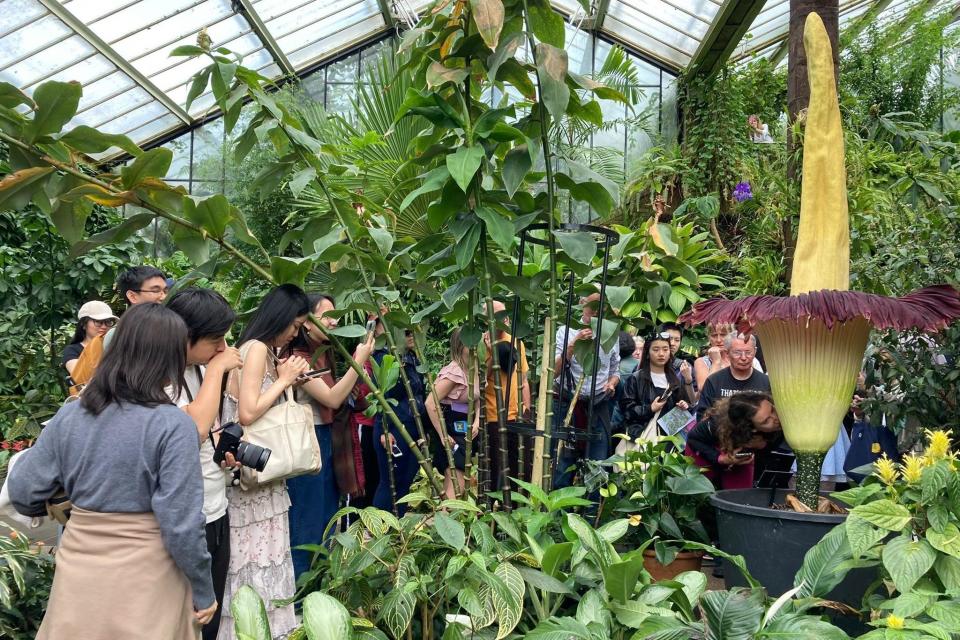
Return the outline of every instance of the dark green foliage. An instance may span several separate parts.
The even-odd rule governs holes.
[[[25,535],[17,533],[4,525],[0,525],[0,636],[7,640],[29,640],[34,639],[46,609],[54,572],[53,556],[44,550],[33,548]]]

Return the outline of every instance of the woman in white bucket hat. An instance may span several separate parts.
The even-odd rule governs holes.
[[[115,325],[118,319],[107,304],[101,301],[89,301],[82,305],[78,313],[78,323],[72,341],[64,350],[61,362],[69,374],[72,374],[83,350],[93,339],[104,335],[109,329]]]

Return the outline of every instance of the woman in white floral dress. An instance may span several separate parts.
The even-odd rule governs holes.
[[[288,515],[290,502],[284,481],[279,481],[250,491],[234,486],[228,490],[231,554],[223,605],[223,617],[217,640],[234,640],[236,636],[230,606],[233,595],[244,585],[252,586],[264,601],[274,638],[284,638],[297,627],[293,604],[278,608],[273,601],[292,598],[296,589],[291,554]],[[295,355],[281,361],[276,356],[300,330],[307,318],[308,300],[304,292],[294,285],[283,285],[272,290],[263,300],[240,337],[239,344],[244,365],[228,383],[223,418],[248,425],[264,414],[309,367],[307,361]]]

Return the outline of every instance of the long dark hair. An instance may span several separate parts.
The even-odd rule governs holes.
[[[100,414],[109,404],[127,402],[150,407],[173,402],[165,387],[173,385],[173,397],[178,397],[183,384],[183,372],[186,366],[186,354],[188,335],[186,325],[179,315],[158,303],[142,303],[129,308],[118,324],[109,349],[105,350],[93,378],[81,395],[81,403],[86,410],[95,415]]]
[[[771,396],[765,392],[743,391],[717,401],[707,412],[705,416],[713,420],[714,432],[717,436],[721,451],[731,452],[743,446],[752,439],[755,427],[753,423],[753,419],[763,402],[772,402]]]
[[[657,335],[645,337],[641,361],[635,374],[644,379],[652,385],[653,382],[650,370],[650,351],[653,343],[657,341],[662,341],[667,343],[669,348],[669,338],[664,338],[657,334]],[[679,391],[681,386],[679,377],[674,369],[672,365],[672,361],[669,357],[667,362],[664,366],[664,372],[672,395]]]
[[[69,344],[70,345],[81,343],[86,337],[86,326],[90,319],[89,317],[83,317],[78,321],[73,338]]]
[[[272,289],[263,299],[241,334],[238,343],[238,347],[250,340],[256,340],[268,343],[288,328],[298,317],[306,315],[310,309],[307,295],[298,286],[291,284],[285,284]]]
[[[180,291],[166,302],[166,306],[175,312],[183,318],[188,328],[189,340],[191,346],[196,344],[201,338],[219,338],[225,335],[235,320],[235,314],[223,296],[214,290],[195,287],[190,287]]]
[[[306,322],[287,347],[287,353],[299,352],[310,354],[311,369],[317,364],[317,368],[329,367],[335,373],[337,364],[334,355],[334,350],[327,345],[318,349],[311,343],[308,334],[308,326]],[[315,313],[318,305],[324,301],[328,301],[335,306],[334,296],[324,293],[312,292],[306,294],[308,302],[309,313]],[[313,355],[317,355],[316,360]],[[319,349],[320,353],[316,354]]]

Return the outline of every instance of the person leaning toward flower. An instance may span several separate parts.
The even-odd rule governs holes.
[[[782,444],[783,436],[778,416],[769,393],[744,391],[721,399],[708,410],[704,417],[689,433],[685,453],[704,469],[707,475],[719,489],[749,488],[753,486],[756,452],[773,450]]]
[[[43,430],[34,446],[23,455],[8,480],[10,499],[17,511],[28,516],[45,515],[47,501],[64,490],[72,502],[72,513],[57,551],[54,579],[47,610],[37,638],[58,640],[71,637],[95,639],[131,638],[163,640],[194,640],[217,609],[204,530],[203,490],[197,429],[192,419],[173,404],[166,388],[171,384],[179,395],[186,363],[188,332],[183,320],[174,312],[154,302],[131,308],[117,326],[112,347],[106,351],[91,381],[77,401],[63,406]]]

